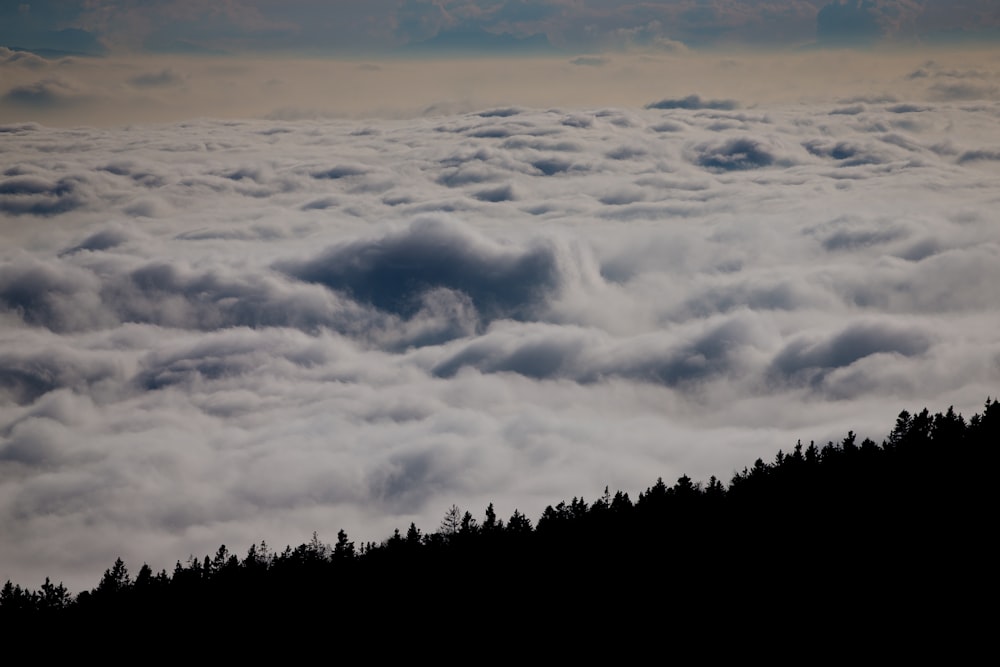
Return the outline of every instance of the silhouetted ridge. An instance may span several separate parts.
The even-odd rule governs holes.
[[[535,524],[517,510],[504,522],[489,504],[482,520],[452,505],[435,531],[423,531],[414,524],[380,542],[355,545],[341,529],[334,544],[324,543],[315,532],[308,543],[275,552],[263,541],[239,557],[222,545],[214,555],[177,562],[172,573],[141,567],[134,576],[120,558],[104,573],[96,587],[75,597],[49,579],[36,591],[7,582],[0,591],[0,623],[67,620],[74,623],[111,618],[149,621],[183,618],[201,609],[243,614],[248,609],[281,610],[277,623],[309,618],[350,628],[391,612],[411,627],[431,627],[422,607],[428,595],[468,614],[496,614],[510,606],[533,618],[610,605],[640,605],[653,598],[685,601],[670,614],[716,611],[719,604],[753,606],[745,594],[748,586],[758,586],[757,594],[810,613],[831,613],[829,605],[850,604],[854,613],[914,613],[959,604],[983,585],[992,569],[990,539],[995,523],[992,496],[995,452],[1000,439],[1000,402],[988,399],[983,412],[967,420],[950,408],[943,414],[901,412],[882,444],[849,433],[838,443],[795,445],[789,453],[779,451],[771,463],[759,459],[734,475],[727,486],[713,476],[704,484],[682,475],[672,486],[659,479],[635,498],[607,489],[592,502],[576,497],[547,507]]]

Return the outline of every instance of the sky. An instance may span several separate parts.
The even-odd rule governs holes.
[[[548,503],[620,489],[634,496],[660,478],[722,479],[799,441],[839,441],[850,430],[881,442],[901,409],[977,411],[1000,388],[1000,226],[1000,64],[994,3],[880,2],[223,2],[94,2],[0,4],[0,578],[37,588],[47,575],[77,590],[94,586],[116,557],[159,570],[226,545],[237,554],[263,539],[277,549],[346,531],[355,541],[379,540],[411,523],[433,531],[452,503],[480,517],[490,501],[504,518],[517,509],[535,520]]]
[[[0,8],[0,43],[18,47],[78,53],[144,52],[208,54],[253,52],[376,53],[419,53],[463,50],[524,51],[599,51],[634,46],[662,49],[676,46],[715,47],[728,45],[789,46],[843,44],[965,42],[971,40],[995,41],[1000,34],[1000,9],[993,0],[367,0],[228,0],[210,3],[180,0],[6,0]]]

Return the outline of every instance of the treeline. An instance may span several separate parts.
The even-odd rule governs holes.
[[[342,529],[333,544],[324,543],[315,532],[310,542],[275,552],[264,542],[254,545],[241,557],[222,546],[212,555],[177,562],[172,572],[155,572],[145,563],[133,574],[120,558],[105,572],[95,588],[75,595],[47,579],[37,591],[7,581],[0,592],[0,623],[29,620],[128,618],[180,618],[202,609],[239,613],[261,608],[284,617],[334,618],[344,627],[391,612],[418,624],[428,599],[448,599],[449,608],[471,612],[513,606],[530,615],[553,609],[565,614],[579,604],[625,605],[655,597],[684,603],[671,611],[732,612],[731,597],[756,586],[773,598],[813,609],[816,601],[856,597],[875,604],[906,605],[981,588],[993,554],[995,453],[1000,442],[1000,402],[987,400],[984,411],[967,420],[950,408],[944,413],[901,413],[888,437],[880,443],[848,433],[839,443],[796,445],[788,452],[779,451],[771,463],[759,459],[725,484],[714,477],[701,484],[684,475],[670,486],[660,479],[636,496],[608,490],[591,502],[578,497],[547,507],[535,523],[517,510],[504,521],[490,504],[481,519],[453,505],[435,531],[423,531],[413,524],[380,542],[356,545]]]

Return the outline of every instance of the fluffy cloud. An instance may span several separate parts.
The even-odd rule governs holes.
[[[491,501],[508,516],[516,507],[535,517],[547,503],[613,486],[634,493],[656,478],[721,476],[800,440],[840,439],[848,429],[879,439],[900,409],[955,407],[968,414],[998,390],[1000,243],[994,220],[996,161],[1000,151],[995,105],[876,98],[834,104],[758,106],[719,104],[681,93],[648,108],[533,108],[516,106],[405,120],[209,120],[106,130],[46,128],[29,122],[0,126],[5,168],[0,174],[0,494],[0,577],[35,586],[46,576],[89,587],[117,555],[158,568],[225,543],[237,550],[263,538],[278,546],[345,529],[357,540],[377,539],[410,522],[432,529],[452,502],[477,513]]]

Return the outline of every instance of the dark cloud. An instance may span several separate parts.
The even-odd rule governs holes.
[[[57,332],[69,331],[96,326],[100,323],[104,314],[99,302],[95,297],[99,282],[96,276],[87,271],[67,265],[52,266],[39,260],[20,259],[6,264],[0,264],[0,312],[6,311],[19,317],[27,324],[41,326]]]
[[[37,131],[42,128],[38,123],[24,123],[6,124],[0,125],[0,134],[20,134]],[[3,172],[7,175],[16,175],[8,171]]]
[[[648,150],[644,148],[635,146],[621,146],[609,151],[606,155],[607,157],[614,160],[627,160],[644,157],[648,154]]]
[[[720,313],[731,313],[747,308],[755,312],[770,311],[787,311],[791,312],[821,305],[832,305],[830,299],[812,285],[792,282],[787,279],[775,279],[758,279],[748,284],[733,284],[715,285],[702,289],[691,295],[684,301],[682,309],[686,316],[707,317]]]
[[[235,331],[216,336],[210,336],[194,345],[149,355],[141,361],[141,367],[133,381],[145,390],[157,390],[178,384],[193,389],[198,383],[231,379],[246,375],[275,362],[276,358],[289,363],[308,367],[322,360],[321,356],[291,354],[277,346],[262,346],[262,341],[258,337]]]
[[[561,122],[561,124],[568,127],[572,127],[584,129],[589,128],[593,126],[594,120],[592,117],[580,114],[574,114],[566,116]]]
[[[551,176],[566,172],[572,169],[580,169],[581,167],[568,160],[553,157],[551,158],[543,158],[531,161],[530,165],[546,176]]]
[[[968,82],[957,82],[953,83],[938,83],[931,86],[928,90],[930,96],[934,99],[948,101],[957,101],[991,99],[996,99],[1000,90],[997,86],[976,84]]]
[[[882,94],[860,95],[837,100],[840,104],[857,104],[859,103],[877,105],[882,104],[890,104],[899,102],[899,98],[895,95],[887,93]]]
[[[843,166],[855,166],[871,164],[881,164],[887,160],[884,156],[868,148],[841,141],[841,142],[832,143],[821,140],[811,140],[803,143],[803,147],[810,153],[819,157],[833,159]]]
[[[473,367],[482,372],[511,372],[533,378],[555,378],[575,375],[574,367],[586,343],[584,334],[573,335],[557,331],[547,331],[548,335],[530,332],[524,337],[517,336],[511,341],[505,336],[485,337],[465,346],[436,365],[432,372],[439,377],[452,377],[463,367]]]
[[[672,386],[701,382],[707,379],[735,374],[741,362],[740,357],[743,348],[751,344],[755,333],[742,318],[736,318],[712,325],[691,339],[660,354],[647,358],[635,359],[623,369],[624,375]]]
[[[979,161],[1000,161],[1000,150],[977,149],[963,152],[959,155],[957,162],[960,164]]]
[[[832,115],[857,115],[865,112],[866,109],[864,105],[858,104],[837,108],[828,112]]]
[[[611,206],[618,206],[630,204],[644,200],[647,195],[644,190],[638,189],[629,189],[627,190],[620,190],[606,194],[600,197],[599,201],[603,204]]]
[[[886,243],[905,237],[906,233],[904,229],[891,227],[882,229],[844,229],[838,230],[822,238],[822,246],[829,251],[849,251]]]
[[[121,365],[112,354],[83,354],[77,351],[50,344],[46,350],[26,354],[12,351],[0,353],[0,395],[19,405],[33,404],[42,395],[58,389],[69,389],[83,394],[102,381],[118,379],[123,375]],[[9,428],[14,428],[18,422],[14,422]]]
[[[388,312],[411,317],[420,310],[422,297],[427,291],[443,288],[460,292],[468,296],[484,319],[528,317],[547,292],[558,287],[559,274],[555,250],[546,244],[537,244],[525,248],[507,247],[492,242],[459,225],[438,219],[428,218],[415,223],[407,229],[377,239],[351,242],[332,247],[314,259],[303,262],[292,261],[279,263],[278,268],[296,278],[321,284]]]
[[[26,215],[51,216],[79,209],[88,205],[90,199],[81,179],[70,177],[62,178],[54,182],[41,178],[30,176],[20,176],[0,181],[0,211],[16,215]]]
[[[101,302],[121,320],[152,323],[167,326],[206,330],[235,326],[255,328],[281,326],[310,332],[326,326],[339,331],[350,332],[377,327],[377,318],[365,314],[364,309],[309,289],[303,290],[275,276],[264,274],[247,275],[222,271],[198,271],[176,264],[150,262],[106,283],[100,293]]]
[[[886,111],[897,114],[916,113],[928,111],[932,108],[929,107],[910,103],[900,103],[902,104],[897,104],[886,107]]]
[[[58,332],[84,331],[133,322],[207,331],[227,327],[288,327],[313,332],[324,326],[345,333],[379,329],[384,318],[317,288],[291,283],[277,275],[243,274],[230,271],[196,270],[181,263],[150,262],[128,269],[110,262],[96,264],[93,272],[64,261],[47,263],[23,260],[0,266],[0,310],[15,315],[25,323]],[[80,257],[79,251],[125,240],[112,231],[96,233],[62,255],[68,259]]]
[[[696,164],[709,170],[719,172],[744,170],[762,168],[775,164],[778,158],[762,141],[749,137],[732,138],[721,143],[706,143],[696,146],[694,160]]]
[[[513,187],[509,184],[483,190],[476,192],[473,196],[478,199],[484,201],[491,202],[514,201],[516,197]]]
[[[507,107],[505,108],[500,108],[482,111],[478,113],[479,116],[485,118],[504,118],[519,115],[523,110],[512,107]]]
[[[432,368],[438,377],[453,377],[461,368],[472,367],[483,373],[514,373],[536,379],[570,379],[578,382],[591,383],[614,378],[624,378],[674,387],[734,372],[740,364],[741,349],[752,341],[753,334],[742,320],[736,319],[711,326],[680,342],[656,336],[645,336],[623,341],[611,341],[596,332],[544,326],[530,326],[522,330],[503,328],[465,345]]]
[[[499,180],[505,177],[505,173],[482,164],[469,163],[447,170],[438,177],[438,184],[453,188]]]
[[[494,139],[511,137],[521,133],[516,128],[502,127],[486,127],[484,128],[477,128],[469,131],[468,136],[475,138],[483,138]]]
[[[302,205],[302,210],[323,210],[340,206],[340,200],[334,197],[326,197],[314,200]]]
[[[926,64],[925,68],[921,68],[910,73],[906,78],[913,79],[919,79],[932,77],[937,78],[966,79],[964,78],[981,79],[989,78],[989,73],[979,70],[970,70],[940,69],[937,64],[932,61]]]
[[[113,248],[129,240],[130,237],[128,233],[121,229],[115,228],[110,228],[101,230],[90,235],[78,244],[66,249],[60,253],[60,256],[68,255],[82,251],[101,251]]]
[[[915,143],[910,137],[896,133],[888,133],[879,137],[880,141],[903,149],[910,152],[919,152],[923,149],[919,144]]]
[[[138,164],[136,162],[128,160],[115,160],[99,168],[102,171],[118,176],[128,177],[137,183],[150,188],[157,188],[165,185],[166,181],[163,175],[155,172],[151,167]]]
[[[649,128],[656,132],[679,132],[685,130],[685,125],[669,121],[658,123]]]
[[[128,81],[131,85],[142,88],[175,86],[184,82],[186,77],[170,68],[166,68],[157,72],[151,72],[138,75],[131,78]]]
[[[849,366],[869,356],[879,354],[893,354],[908,357],[925,353],[931,345],[932,339],[925,332],[889,323],[871,322],[859,322],[831,335],[818,339],[804,337],[791,341],[774,359],[771,365],[772,375],[794,382],[818,383],[832,370]]]
[[[549,141],[527,137],[516,136],[509,139],[502,143],[502,147],[508,149],[522,149],[526,148],[538,151],[579,152],[583,150],[583,146],[580,143],[572,141]]]
[[[365,168],[360,166],[348,165],[339,165],[330,168],[315,170],[310,173],[314,178],[335,180],[345,178],[364,175],[369,171]]]
[[[612,62],[608,58],[596,56],[580,56],[571,60],[570,63],[577,66],[598,67],[602,67]]]
[[[91,102],[93,97],[81,91],[71,84],[59,79],[46,79],[36,82],[12,87],[3,95],[2,100],[7,103],[18,106],[42,110],[47,109],[77,106]]]
[[[683,98],[669,99],[663,99],[659,101],[650,103],[646,105],[646,109],[660,109],[664,110],[675,109],[696,110],[703,109],[726,110],[733,110],[739,108],[739,104],[736,100],[726,99],[703,99],[698,94],[693,94]]]

